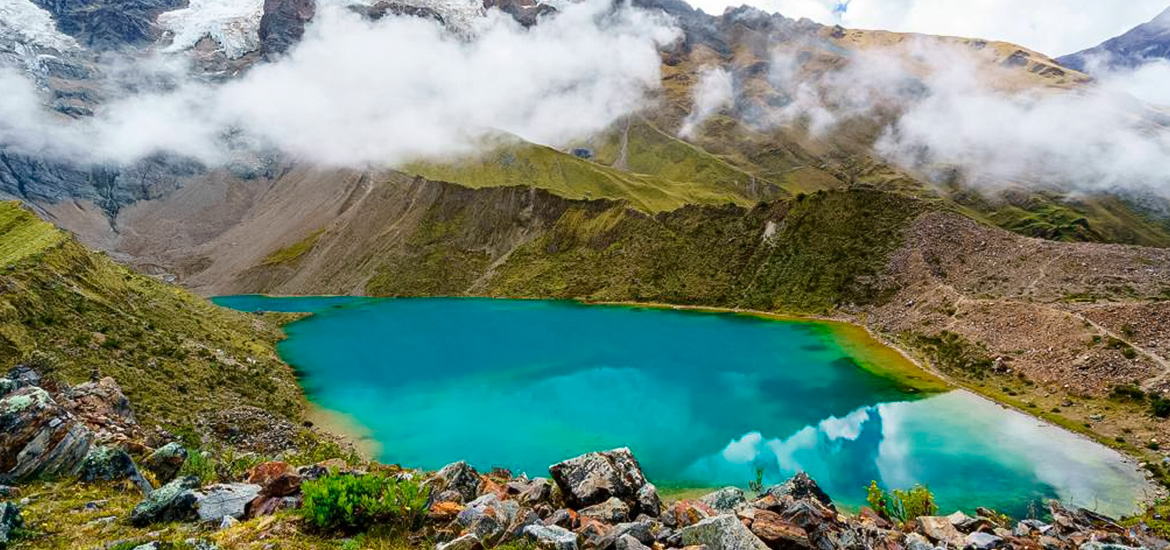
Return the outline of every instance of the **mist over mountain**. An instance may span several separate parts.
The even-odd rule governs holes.
[[[1136,68],[1142,65],[1160,60],[1170,60],[1170,7],[1154,19],[1097,46],[1056,59],[1062,64],[1073,69],[1093,73],[1100,69]]]

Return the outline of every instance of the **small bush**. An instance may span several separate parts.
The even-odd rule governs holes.
[[[1109,395],[1110,399],[1121,401],[1143,402],[1146,398],[1146,393],[1137,386],[1131,384],[1115,386]]]
[[[919,517],[937,515],[939,510],[932,492],[923,485],[917,485],[905,491],[896,489],[888,492],[881,488],[876,481],[872,481],[867,490],[867,501],[871,508],[887,519],[903,524]]]
[[[1167,399],[1157,394],[1150,399],[1150,410],[1153,415],[1159,418],[1166,418],[1170,417],[1170,400]]]
[[[347,530],[351,531],[364,530],[376,522],[406,528],[416,527],[425,515],[428,491],[414,480],[399,480],[382,474],[372,473],[358,476],[339,474],[331,474],[314,481],[308,481],[302,485],[304,500],[301,512],[312,527],[325,531]]]
[[[210,458],[202,452],[197,450],[191,451],[180,469],[179,476],[194,476],[199,478],[202,484],[217,482],[216,463]]]

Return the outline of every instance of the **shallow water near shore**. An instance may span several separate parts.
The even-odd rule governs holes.
[[[893,489],[928,484],[945,511],[986,506],[1023,518],[1043,499],[1056,498],[1114,515],[1133,512],[1149,486],[1141,472],[1115,451],[963,391],[941,391],[939,382],[914,370],[897,353],[866,340],[865,331],[814,321],[777,320],[738,315],[577,304],[573,302],[472,299],[271,298],[258,295],[215,298],[220,305],[243,310],[305,311],[316,315],[290,324],[278,352],[299,371],[307,395],[316,404],[354,418],[381,447],[381,461],[431,469],[462,458],[479,468],[498,466],[543,477],[549,464],[589,451],[630,446],[650,479],[664,487],[746,486],[760,467],[771,484],[802,470],[813,476],[834,498],[849,506],[861,505],[871,479]]]

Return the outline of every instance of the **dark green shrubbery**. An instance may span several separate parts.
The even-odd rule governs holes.
[[[417,527],[425,514],[428,490],[414,480],[400,480],[383,474],[375,473],[360,475],[333,474],[302,484],[304,499],[302,512],[308,524],[317,529],[327,531],[341,530],[350,531],[363,530],[376,523],[405,528]]]
[[[903,524],[922,516],[930,516],[937,515],[939,510],[932,492],[923,485],[917,485],[905,491],[896,489],[888,492],[880,487],[876,481],[872,481],[867,490],[867,502],[872,509],[885,518]]]

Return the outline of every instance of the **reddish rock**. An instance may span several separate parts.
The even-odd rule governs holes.
[[[273,461],[259,464],[250,471],[248,482],[262,487],[261,495],[271,497],[280,497],[292,495],[299,492],[302,479],[291,466],[283,462]]]
[[[791,523],[784,521],[779,514],[765,510],[756,510],[749,526],[752,533],[771,548],[777,550],[793,548],[811,548],[807,532],[803,529]]]
[[[675,502],[669,505],[663,517],[664,523],[675,528],[680,528],[692,525],[704,519],[717,515],[716,511],[708,505],[698,500],[684,499]]]
[[[465,507],[459,503],[447,501],[433,503],[428,512],[428,518],[435,522],[448,522],[454,520]]]

